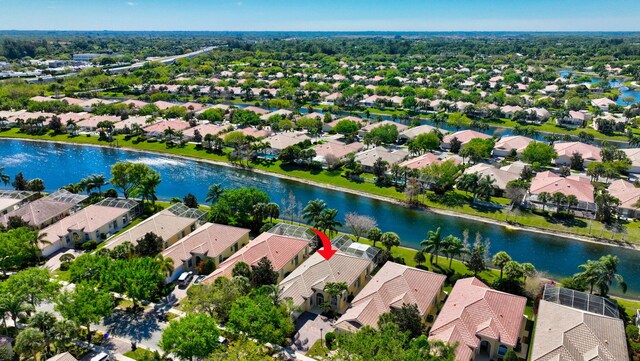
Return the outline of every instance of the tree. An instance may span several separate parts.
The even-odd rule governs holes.
[[[45,343],[46,355],[50,355],[51,351],[50,347],[51,339],[51,330],[54,325],[56,321],[56,316],[52,312],[44,311],[36,312],[29,320],[28,326],[40,330],[44,334],[45,338]]]
[[[188,296],[185,302],[184,308],[188,312],[204,313],[222,323],[227,323],[230,310],[232,305],[236,299],[244,295],[241,277],[237,276],[232,279],[225,277],[218,277],[212,284],[208,285],[192,286],[187,290]]]
[[[241,261],[235,264],[232,271],[232,276],[235,277],[244,277],[248,279],[250,279],[251,275],[251,270],[250,266],[246,263]]]
[[[477,189],[478,185],[479,178],[478,173],[464,173],[458,178],[456,186],[459,190],[465,191],[465,193],[471,192],[471,193],[475,194]]]
[[[164,240],[159,236],[152,232],[148,232],[141,238],[135,246],[135,251],[139,256],[144,257],[154,257],[162,251],[164,247]]]
[[[109,183],[122,190],[124,198],[128,199],[131,195],[136,193],[136,191],[146,178],[155,173],[153,169],[146,165],[141,163],[121,162],[117,162],[111,169],[112,178]]]
[[[502,279],[503,275],[504,267],[505,267],[507,263],[512,261],[512,259],[506,252],[502,251],[500,251],[493,256],[492,261],[493,265],[499,268],[500,270],[500,279]]]
[[[421,241],[420,245],[423,247],[422,251],[430,254],[430,261],[433,265],[434,256],[436,260],[435,264],[439,263],[438,262],[438,258],[440,251],[441,243],[442,239],[441,234],[441,228],[439,227],[434,231],[429,231],[425,240]]]
[[[424,326],[420,312],[416,304],[403,304],[401,308],[391,308],[391,311],[383,314],[379,317],[378,326],[380,329],[386,322],[391,322],[397,325],[400,332],[404,333],[408,333],[410,338],[416,338],[423,334],[424,330]]]
[[[218,340],[219,332],[215,319],[207,315],[201,314],[189,314],[175,321],[172,321],[164,331],[161,338],[159,345],[166,353],[170,353],[175,355],[179,358],[193,360],[193,358],[203,359],[208,356],[220,347]]]
[[[505,192],[505,196],[512,201],[513,204],[519,206],[523,202],[529,188],[530,184],[527,182],[520,179],[516,179],[508,182],[506,186]]]
[[[0,232],[0,269],[5,272],[12,269],[20,269],[35,261],[37,257],[37,251],[32,242],[36,239],[38,233],[27,228],[17,228],[9,227],[12,228],[4,232]]]
[[[269,354],[264,351],[264,347],[249,339],[246,336],[242,335],[240,337],[229,345],[226,350],[215,352],[211,357],[213,361],[272,361],[273,359]]]
[[[91,324],[99,323],[101,319],[110,315],[113,311],[113,298],[110,293],[91,284],[84,282],[76,284],[72,291],[63,291],[57,299],[55,308],[64,318],[85,326],[87,330],[87,341],[91,341]]]
[[[600,263],[602,271],[601,272],[596,283],[599,289],[601,295],[606,296],[608,293],[610,287],[614,281],[618,283],[621,287],[624,294],[627,290],[627,285],[621,275],[617,273],[617,266],[619,262],[619,258],[617,256],[609,255],[605,255],[600,258],[598,262]]]
[[[335,232],[337,232],[338,227],[342,226],[341,222],[336,221],[338,210],[336,209],[324,209],[320,215],[319,219],[317,220],[316,227],[326,233],[330,236]]]
[[[408,142],[407,145],[410,152],[416,154],[423,154],[430,151],[440,148],[440,139],[437,134],[433,133],[422,133],[417,136],[413,139]]]
[[[143,257],[126,260],[119,260],[111,263],[107,275],[103,278],[107,284],[109,289],[115,292],[122,293],[131,299],[135,310],[138,306],[138,302],[142,300],[152,300],[158,297],[161,289],[164,285],[166,275],[162,267],[155,259],[148,257]]]
[[[205,201],[211,204],[212,204],[216,203],[219,198],[224,191],[224,190],[221,184],[214,184],[208,187],[207,195]]]
[[[379,228],[375,227],[374,227],[367,232],[367,238],[371,241],[373,242],[373,246],[375,247],[377,242],[379,242],[381,240],[382,234],[381,230]]]
[[[553,146],[540,142],[530,142],[527,146],[522,153],[522,160],[533,165],[535,164],[541,166],[547,166],[551,165],[552,160],[557,158],[557,153],[553,147]]]
[[[156,190],[157,186],[161,183],[160,175],[155,171],[149,168],[148,173],[143,177],[138,186],[134,189],[132,194],[139,196],[145,201],[151,201],[151,206],[155,208],[155,202],[157,199],[156,194]]]
[[[189,193],[183,197],[183,202],[187,207],[197,209],[199,206],[197,199],[192,193]]]
[[[48,269],[33,268],[29,268],[13,275],[6,281],[8,290],[13,293],[18,294],[23,296],[25,301],[34,308],[44,302],[53,299],[60,288],[60,283],[51,280],[51,276]]]
[[[551,200],[556,206],[556,211],[559,212],[562,210],[563,205],[566,201],[566,197],[563,193],[559,192],[556,192],[551,195]]]
[[[5,186],[9,184],[10,180],[10,176],[4,173],[4,167],[0,167],[0,182],[2,182]]]
[[[26,305],[26,299],[25,295],[16,293],[9,289],[6,282],[2,282],[0,285],[0,312],[4,315],[9,315],[14,324],[16,324],[19,317],[22,313],[28,310],[32,310],[32,308]]]
[[[494,185],[495,179],[488,175],[486,175],[479,178],[478,185],[476,191],[475,197],[479,197],[484,199],[489,202],[491,197],[495,189]]]
[[[316,200],[309,201],[303,210],[303,218],[307,223],[312,224],[315,228],[322,213],[327,207],[326,203],[320,199],[314,199]]]
[[[380,241],[384,246],[387,251],[390,252],[392,247],[396,247],[400,245],[400,239],[398,235],[396,233],[392,232],[385,232],[381,237]]]
[[[220,195],[216,204],[211,207],[209,215],[211,221],[215,222],[215,218],[217,214],[221,213],[230,225],[249,226],[251,222],[250,218],[256,204],[261,203],[269,203],[269,198],[266,193],[254,187],[247,188],[242,188],[226,190]]]
[[[510,349],[505,355],[503,361],[518,361],[519,359],[519,358],[516,353],[513,349]]]
[[[37,354],[43,351],[45,346],[45,334],[36,328],[27,328],[18,334],[15,341],[15,351],[22,356],[28,355],[32,356],[34,361],[38,360],[37,359]]]
[[[389,163],[381,158],[380,156],[374,163],[372,169],[373,174],[377,177],[376,182],[378,183],[384,183],[385,179],[386,172],[389,165]]]
[[[456,129],[456,131],[460,130],[461,128],[466,127],[471,123],[471,119],[466,116],[465,114],[458,112],[449,115],[447,122],[448,125]]]
[[[524,279],[525,284],[527,279],[527,278],[535,276],[537,273],[537,271],[533,264],[529,263],[522,263],[521,265],[523,273]]]
[[[620,204],[620,200],[618,198],[611,196],[606,190],[596,191],[595,199],[596,207],[596,219],[604,223],[611,223],[614,219],[618,212],[618,208]]]
[[[464,254],[465,250],[465,246],[463,241],[459,238],[452,235],[449,235],[443,239],[441,248],[443,252],[449,259],[449,269],[452,269],[452,262],[454,257],[460,256]]]
[[[469,253],[469,258],[466,263],[467,268],[473,272],[475,277],[479,273],[486,269],[485,257],[486,245],[479,241],[477,239]]]
[[[584,161],[581,153],[577,152],[574,152],[571,157],[570,160],[570,168],[574,170],[581,171],[584,169]]]
[[[504,268],[504,273],[507,279],[512,281],[516,281],[523,277],[524,275],[524,271],[521,265],[517,262],[512,260],[506,263],[503,268]]]
[[[323,290],[329,295],[331,300],[331,304],[337,305],[340,298],[339,295],[348,290],[348,285],[344,282],[327,282],[324,287]]]
[[[24,176],[22,172],[20,172],[15,175],[14,179],[15,180],[11,183],[15,190],[22,191],[28,190],[27,189],[28,185],[28,181],[27,180]]]
[[[232,305],[227,326],[228,329],[236,333],[244,333],[260,343],[264,343],[269,342],[275,344],[283,344],[287,338],[294,333],[294,327],[289,314],[284,306],[274,304],[272,298],[265,295],[258,294],[251,296],[244,296],[237,299]]]
[[[36,178],[31,180],[27,183],[27,190],[30,191],[35,192],[39,194],[46,189],[43,180],[39,178]]]
[[[462,142],[456,137],[453,137],[450,141],[450,151],[455,154],[458,154],[462,146]]]
[[[362,215],[353,212],[349,212],[345,217],[345,224],[352,232],[356,237],[356,243],[360,237],[365,235],[372,229],[377,226],[377,222],[373,217]]]
[[[542,210],[544,213],[545,207],[547,204],[551,199],[551,195],[547,192],[540,192],[542,193],[538,194],[537,200],[541,203],[543,207]]]
[[[355,138],[359,129],[358,125],[355,121],[347,119],[342,119],[333,127],[333,131],[346,137],[349,141],[353,141]]]
[[[450,159],[440,163],[433,163],[424,168],[423,173],[434,192],[438,194],[443,194],[452,189],[456,182],[459,172],[459,168],[453,160]]]
[[[277,284],[279,275],[274,269],[270,261],[267,257],[264,257],[259,260],[257,264],[251,266],[251,273],[249,278],[251,283],[254,288],[258,288],[262,286],[269,285],[273,285]]]
[[[416,264],[417,265],[419,266],[426,262],[426,258],[424,254],[425,253],[420,250],[418,250],[414,255],[413,259]]]
[[[461,151],[469,152],[468,156],[474,164],[481,160],[490,158],[492,153],[495,142],[492,138],[487,139],[475,138],[469,141],[463,148]]]
[[[174,270],[174,263],[173,259],[169,257],[165,257],[164,258],[162,254],[157,254],[154,258],[156,262],[160,265],[160,267],[166,276],[170,276]],[[211,261],[211,258],[207,258],[208,261]]]

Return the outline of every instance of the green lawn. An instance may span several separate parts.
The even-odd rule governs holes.
[[[637,301],[625,299],[620,298],[612,297],[616,302],[624,308],[629,319],[633,320],[633,318],[636,314],[636,310],[640,309],[640,301]]]
[[[326,357],[328,354],[329,350],[326,346],[322,340],[317,340],[309,349],[307,353],[306,354],[307,357],[316,358],[316,359]]]
[[[518,225],[585,236],[592,236],[608,239],[623,240],[634,243],[640,243],[640,222],[632,221],[626,225],[626,235],[616,234],[606,229],[602,223],[596,221],[591,224],[589,220],[577,219],[569,223],[558,222],[555,218],[549,215],[542,215],[529,212],[522,212],[518,215],[508,214],[498,209],[479,206],[472,204],[472,197],[459,191],[452,191],[443,196],[437,196],[428,191],[426,197],[420,197],[420,201],[427,207],[447,210],[463,214],[468,214],[504,222],[508,220]],[[361,182],[354,182],[342,176],[342,171],[311,171],[298,167],[283,165],[280,161],[255,163],[251,165],[254,169],[304,180],[308,180],[354,191],[363,192],[378,196],[386,197],[397,200],[404,200],[404,194],[392,186],[388,187],[380,187],[373,183],[371,175],[364,175],[367,181]],[[194,145],[189,144],[182,147],[167,147],[165,143],[153,142],[146,142],[134,143],[133,139],[127,140],[122,136],[116,136],[113,144],[123,148],[157,152],[213,161],[228,163],[226,154],[229,150],[219,154],[197,149]],[[89,137],[83,136],[71,137],[65,134],[36,136],[20,133],[17,127],[0,133],[0,138],[9,137],[67,142],[81,144],[108,145],[108,143],[99,141],[97,137]],[[509,199],[494,197],[491,201],[504,205],[509,203]]]
[[[131,358],[135,360],[149,360],[153,358],[153,352],[139,347],[134,351],[129,351],[123,354],[125,356]]]

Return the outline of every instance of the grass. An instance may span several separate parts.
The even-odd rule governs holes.
[[[67,283],[70,279],[70,272],[69,270],[63,271],[59,269],[58,269],[53,272],[53,276],[59,281],[67,281]]]
[[[621,234],[616,235],[605,227],[602,223],[595,221],[591,224],[586,220],[578,219],[570,223],[557,221],[554,217],[525,211],[521,212],[518,216],[506,214],[500,209],[479,206],[472,203],[472,197],[454,189],[443,196],[437,196],[431,192],[427,192],[427,197],[420,197],[427,207],[467,214],[504,222],[510,220],[518,225],[585,236],[593,236],[601,238],[614,238],[634,243],[640,243],[640,222],[633,221],[626,224],[626,235]],[[343,177],[341,170],[311,170],[282,164],[279,160],[274,162],[261,162],[252,164],[252,168],[274,174],[312,181],[351,190],[389,198],[397,200],[405,200],[404,194],[392,186],[383,187],[374,184],[372,175],[364,175],[366,182],[355,182]],[[182,156],[198,159],[228,163],[227,150],[220,154],[197,149],[192,145],[169,147],[164,143],[154,142],[134,142],[133,138],[128,140],[123,136],[116,136],[114,144],[120,147]],[[0,133],[0,137],[10,137],[26,139],[34,139],[81,144],[100,145],[105,146],[109,143],[99,141],[97,137],[78,136],[74,137],[64,134],[31,135],[22,133],[16,127]],[[493,197],[492,202],[505,205],[510,201],[505,198]]]
[[[125,356],[135,360],[148,360],[153,358],[153,352],[150,351],[139,347],[134,351],[129,351],[123,354]]]
[[[613,297],[611,298],[618,302],[618,304],[624,308],[627,315],[632,321],[636,314],[636,310],[640,309],[640,301],[636,301],[632,300]]]
[[[322,357],[326,357],[327,356],[329,351],[330,351],[326,346],[322,340],[318,339],[311,347],[306,354],[307,357],[316,358]]]

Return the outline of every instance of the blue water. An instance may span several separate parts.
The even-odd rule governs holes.
[[[632,104],[640,102],[640,90],[635,90],[627,88],[629,87],[621,86],[623,80],[616,78],[608,80],[611,87],[616,88],[622,93],[615,102],[619,105],[625,106],[630,105],[621,100],[625,97],[630,97],[634,98],[634,102],[630,104]],[[593,84],[601,81],[603,79],[596,77],[592,77],[588,84]],[[570,70],[562,70],[558,73],[560,73],[561,77],[566,78]]]
[[[268,193],[272,200],[278,203],[291,192],[302,205],[316,198],[324,199],[329,206],[340,210],[340,222],[348,212],[357,212],[375,217],[381,229],[398,233],[404,246],[416,247],[429,230],[442,226],[442,233],[462,236],[463,230],[468,229],[472,242],[477,231],[491,240],[491,253],[506,250],[516,261],[533,263],[538,269],[558,278],[571,275],[578,271],[576,267],[589,259],[595,259],[605,254],[616,254],[621,260],[619,271],[629,284],[630,293],[640,296],[640,253],[625,249],[576,241],[541,234],[510,230],[500,226],[410,209],[397,205],[350,194],[227,167],[170,157],[105,148],[5,140],[0,140],[0,167],[5,167],[5,173],[12,176],[21,170],[27,178],[41,178],[45,180],[47,190],[53,190],[92,174],[102,174],[108,177],[111,165],[119,161],[128,161],[145,163],[156,169],[161,175],[162,181],[157,190],[158,197],[163,201],[193,193],[200,201],[204,200],[208,186],[220,182],[225,188],[255,186]]]

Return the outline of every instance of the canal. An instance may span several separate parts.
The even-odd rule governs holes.
[[[0,140],[0,166],[5,168],[5,173],[13,176],[18,172],[23,172],[26,178],[44,178],[47,190],[53,190],[70,183],[74,183],[91,174],[101,174],[109,177],[110,166],[119,161],[128,161],[144,163],[156,169],[161,175],[162,181],[157,190],[158,196],[162,201],[192,193],[203,203],[209,185],[219,183],[228,188],[254,186],[268,193],[273,201],[279,203],[291,192],[302,205],[316,198],[324,199],[330,208],[336,208],[340,211],[339,220],[343,221],[347,212],[356,212],[374,217],[382,230],[395,232],[402,238],[402,245],[416,248],[429,230],[441,227],[443,235],[453,234],[461,238],[465,228],[472,243],[478,231],[483,237],[490,239],[490,250],[492,254],[504,250],[519,262],[530,262],[551,277],[559,278],[569,276],[577,272],[577,267],[589,259],[596,259],[605,254],[613,254],[620,258],[619,270],[629,285],[629,295],[640,296],[640,266],[637,262],[640,252],[609,246],[576,241],[548,235],[512,230],[497,225],[410,209],[394,204],[338,191],[325,189],[302,183],[217,165],[171,157],[106,148],[9,140]]]

